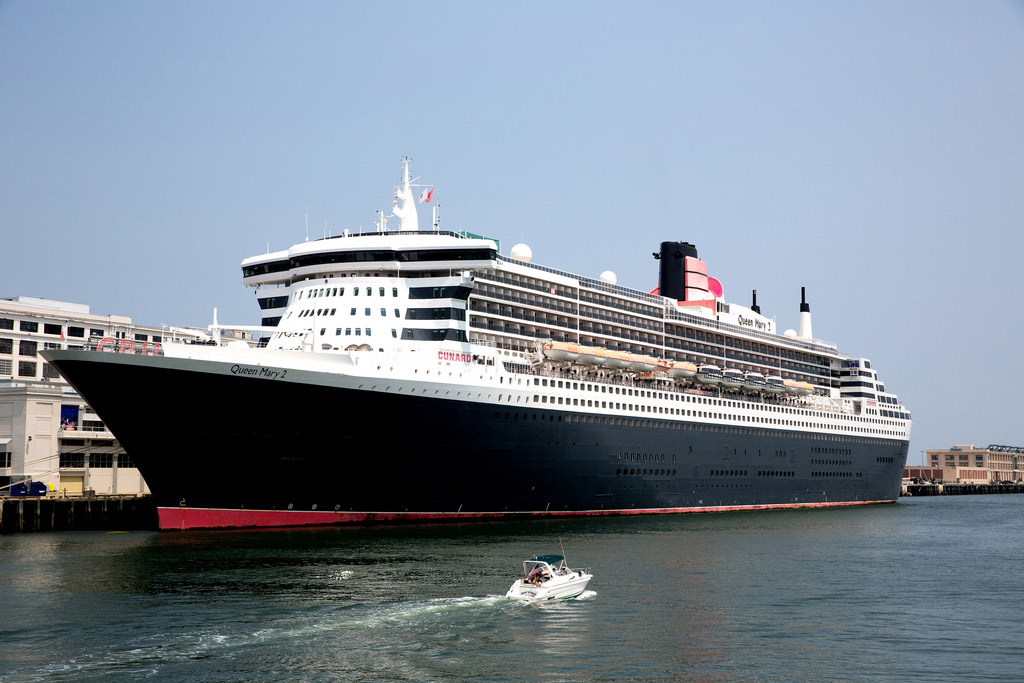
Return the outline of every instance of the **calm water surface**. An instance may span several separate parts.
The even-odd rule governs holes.
[[[801,680],[1020,680],[1024,674],[1024,622],[1020,568],[1024,553],[1024,495],[904,499],[899,504],[856,508],[389,528],[186,533],[57,533],[0,536],[0,681],[152,678],[156,680],[448,680],[535,681],[616,680],[782,681]],[[583,597],[558,604],[525,606],[501,598],[529,555],[560,552],[560,537],[572,566],[591,567],[596,576]]]

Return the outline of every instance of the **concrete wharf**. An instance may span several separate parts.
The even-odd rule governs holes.
[[[1024,484],[984,484],[950,483],[942,484],[931,483],[927,484],[910,484],[904,486],[901,495],[906,496],[969,495],[1024,493]]]
[[[157,530],[157,515],[155,502],[152,496],[142,496],[113,496],[70,498],[38,497],[13,497],[0,499],[0,533],[77,530]]]

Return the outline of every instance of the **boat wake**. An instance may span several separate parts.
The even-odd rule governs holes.
[[[510,608],[510,601],[499,595],[489,595],[338,606],[321,606],[300,614],[291,611],[284,615],[250,613],[239,619],[204,625],[169,624],[169,631],[140,640],[111,643],[111,649],[104,652],[93,651],[63,662],[54,662],[32,671],[26,670],[10,673],[33,678],[91,678],[98,672],[115,672],[130,676],[150,676],[172,674],[180,667],[204,659],[231,659],[253,649],[271,648],[285,651],[312,646],[316,643],[361,640],[362,634],[354,637],[345,634],[396,628],[402,633],[426,631],[459,623],[478,621],[501,621],[494,610]]]

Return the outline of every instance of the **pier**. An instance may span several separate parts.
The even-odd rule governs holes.
[[[44,497],[0,498],[0,534],[24,532],[79,530],[157,530],[157,515],[155,502],[152,496],[104,496],[99,497],[65,498]]]
[[[1024,493],[1024,484],[982,484],[952,483],[946,484],[931,483],[927,484],[914,484],[904,485],[901,496],[928,496],[951,495],[974,495],[1020,493]]]

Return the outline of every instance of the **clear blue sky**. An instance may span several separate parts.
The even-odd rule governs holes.
[[[222,322],[258,323],[254,293],[240,286],[241,259],[303,240],[307,206],[311,237],[372,226],[376,210],[388,208],[402,155],[413,157],[415,173],[436,186],[444,225],[501,238],[504,252],[519,240],[531,244],[536,262],[594,276],[610,268],[626,286],[653,288],[658,274],[651,254],[665,238],[693,241],[732,300],[748,304],[751,289],[781,329],[798,326],[799,286],[807,286],[816,335],[850,354],[867,356],[915,414],[911,463],[923,449],[963,443],[1024,445],[1022,232],[1024,212],[1024,4],[998,1],[526,3],[435,2],[0,2],[0,296],[26,295],[88,303],[94,312],[124,314],[146,324],[207,325],[216,306]]]

